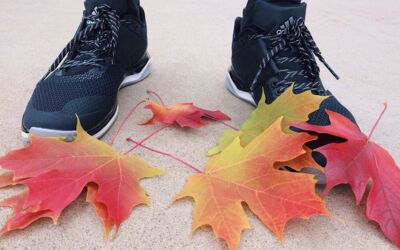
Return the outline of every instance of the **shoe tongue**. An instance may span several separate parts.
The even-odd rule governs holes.
[[[96,6],[99,6],[105,4],[109,6],[113,9],[117,11],[117,14],[121,16],[126,13],[129,7],[129,0],[86,0],[85,3],[85,8],[87,13],[89,14],[93,12]]]
[[[291,17],[300,17],[305,18],[306,12],[306,4],[301,2],[301,0],[249,0],[248,4],[244,10],[243,16],[242,23],[243,30],[256,27],[261,30],[265,33],[269,33],[275,29],[275,28],[280,26]]]

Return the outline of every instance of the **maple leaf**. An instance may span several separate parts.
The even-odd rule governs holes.
[[[12,172],[5,172],[0,175],[0,188],[9,186],[14,185],[15,185],[14,180],[14,176]]]
[[[122,222],[128,218],[133,208],[141,204],[148,204],[149,202],[145,192],[139,184],[140,179],[153,177],[164,172],[152,167],[142,160],[135,156],[125,156],[114,151],[111,146],[91,136],[85,132],[78,121],[77,128],[77,135],[74,141],[68,142],[53,138],[44,138],[31,135],[31,144],[25,148],[10,152],[0,159],[0,166],[4,169],[11,171],[13,176],[12,181],[4,177],[4,183],[27,185],[28,191],[5,200],[0,203],[0,205],[12,207],[14,213],[0,230],[0,234],[27,227],[33,222],[43,217],[51,217],[55,223],[64,209],[79,196],[85,186],[88,186],[88,201],[94,205],[98,214],[103,220],[106,237],[114,225],[116,234]]]
[[[325,171],[327,182],[325,193],[326,194],[334,187],[341,184],[350,184],[356,199],[356,203],[359,204],[365,194],[369,182],[372,181],[372,186],[368,196],[366,213],[368,218],[378,223],[386,236],[398,247],[400,246],[400,170],[391,156],[385,149],[370,140],[372,133],[368,136],[362,133],[358,127],[348,119],[340,114],[331,111],[327,111],[330,119],[330,126],[315,126],[308,124],[295,124],[295,126],[304,130],[316,132],[322,134],[330,134],[345,139],[345,142],[338,144],[329,144],[316,150],[322,153],[327,159],[327,165]],[[374,127],[375,128],[379,120]]]
[[[203,117],[218,121],[225,120],[230,120],[230,117],[219,111],[211,111],[199,108],[195,106],[191,103],[181,103],[175,104],[170,107],[166,107],[150,100],[146,100],[147,104],[145,108],[150,110],[153,114],[153,117],[148,121],[143,124],[144,125],[154,124],[159,123],[170,124],[168,125],[176,124],[182,127],[199,128],[208,124],[207,122],[202,119]]]
[[[28,196],[28,192],[24,192],[7,199],[0,201],[0,206],[5,207],[9,207],[13,209],[13,217],[9,218],[5,226],[0,229],[0,235],[16,229],[23,229],[27,227],[32,223],[38,219],[46,217],[53,218],[53,221],[55,221],[55,216],[53,212],[49,210],[40,210],[36,207],[30,211],[24,211],[24,205],[25,201]]]
[[[97,201],[98,186],[97,185],[93,183],[89,183],[87,186],[87,196],[86,201],[92,205],[95,208],[97,216],[102,220],[103,225],[105,234],[104,237],[106,239],[108,238],[110,233],[112,229],[115,225],[115,223],[110,217],[108,213],[107,207],[102,203]]]
[[[277,162],[275,165],[276,168],[280,168],[289,167],[294,170],[299,171],[303,170],[305,168],[310,168],[318,170],[322,172],[324,172],[325,171],[323,167],[322,167],[317,163],[315,161],[312,155],[312,150],[305,146],[304,145],[304,149],[306,153],[294,159],[287,162]]]
[[[242,131],[238,130],[240,131],[229,129],[227,130],[225,130],[223,135],[220,139],[218,146],[215,147],[211,149],[207,152],[207,156],[211,156],[219,154],[222,150],[228,147],[234,140],[242,135]]]
[[[220,153],[225,148],[238,136],[240,137],[241,146],[246,146],[255,138],[276,121],[280,117],[284,117],[283,123],[284,131],[291,133],[288,127],[289,124],[295,122],[306,122],[309,118],[309,114],[317,110],[323,100],[324,100],[328,97],[313,95],[311,91],[307,91],[299,94],[293,94],[293,86],[291,86],[271,104],[265,104],[266,97],[263,95],[256,109],[253,111],[242,125],[240,131],[227,130],[230,132],[225,132],[218,145],[209,151],[207,155],[211,156]]]
[[[206,167],[204,172],[190,177],[181,192],[177,195],[176,200],[191,196],[195,202],[193,231],[204,225],[210,225],[216,236],[225,240],[230,249],[235,249],[239,243],[241,232],[250,227],[241,202],[245,202],[258,217],[279,239],[283,241],[283,231],[287,221],[293,218],[306,218],[318,214],[326,215],[327,211],[322,200],[315,192],[315,181],[312,175],[277,170],[273,165],[277,162],[287,162],[305,153],[302,145],[316,138],[305,133],[297,134],[287,134],[282,131],[282,118],[280,118],[245,147],[241,147],[239,138],[237,138],[220,154],[211,158]]]

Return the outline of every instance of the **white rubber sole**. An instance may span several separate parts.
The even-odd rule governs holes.
[[[29,134],[37,135],[43,137],[59,137],[64,138],[67,140],[71,140],[77,135],[75,130],[68,131],[64,130],[56,130],[36,127],[32,127],[29,131],[29,133],[22,131],[21,134],[22,140],[25,142],[30,142]],[[151,58],[147,63],[140,72],[129,76],[126,76],[123,81],[120,85],[119,89],[135,84],[143,80],[149,76],[152,69]],[[111,119],[99,132],[94,135],[94,137],[99,138],[105,135],[115,122],[117,120],[119,109],[118,105],[115,113]]]
[[[240,90],[236,87],[236,85],[233,81],[229,73],[228,73],[225,84],[226,88],[236,97],[254,106],[257,106],[251,94],[247,92]]]

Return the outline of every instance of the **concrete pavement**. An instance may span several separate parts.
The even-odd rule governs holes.
[[[400,4],[398,0],[373,1],[369,0],[309,0],[307,23],[326,59],[341,76],[341,81],[335,81],[326,70],[322,68],[322,77],[326,84],[355,115],[364,131],[368,132],[377,118],[386,100],[389,104],[389,108],[373,139],[389,150],[400,163],[400,134],[398,130],[400,119],[400,63],[399,40]],[[232,117],[234,125],[239,126],[253,108],[232,97],[223,86],[226,72],[230,62],[230,49],[234,18],[241,13],[246,0],[194,0],[154,1],[141,0],[148,18],[150,49],[154,65],[154,73],[141,84],[124,89],[120,96],[120,121],[130,108],[144,96],[147,88],[160,93],[167,103],[191,101],[204,108],[220,109]],[[0,238],[0,249],[226,249],[223,242],[216,239],[209,228],[203,228],[190,237],[193,203],[189,200],[179,202],[171,206],[172,199],[192,173],[178,163],[166,158],[139,149],[135,152],[149,163],[168,171],[168,175],[143,182],[152,202],[152,208],[142,207],[135,209],[129,220],[124,223],[116,240],[111,242],[102,241],[103,229],[91,206],[85,202],[83,195],[68,208],[60,219],[59,225],[53,225],[50,220],[42,220],[23,231],[12,233]],[[79,22],[83,4],[81,0],[0,0],[0,155],[23,145],[19,137],[21,116],[35,85],[73,34]],[[393,245],[384,237],[375,223],[368,222],[364,214],[365,203],[356,208],[353,196],[348,187],[344,186],[333,190],[326,201],[333,217],[315,217],[309,220],[293,220],[285,230],[285,249],[394,249]],[[211,146],[215,145],[225,128],[220,125],[212,125],[195,131],[170,129],[149,141],[147,145],[177,155],[199,167],[203,167],[208,159],[203,155]],[[243,233],[240,249],[283,249],[278,240],[247,210],[253,228]],[[130,135],[137,139],[141,139],[156,127],[138,127],[150,114],[141,110],[129,123],[115,146],[122,151],[130,146],[122,139]],[[4,222],[11,210],[0,208],[0,222]],[[1,199],[21,189],[7,189],[0,192]]]

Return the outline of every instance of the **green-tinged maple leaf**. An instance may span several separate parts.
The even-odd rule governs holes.
[[[272,103],[267,105],[265,102],[265,96],[263,96],[259,103],[257,108],[253,111],[242,125],[240,131],[228,130],[230,132],[225,132],[220,141],[219,145],[209,151],[207,155],[211,156],[219,153],[223,150],[236,138],[235,135],[238,135],[242,146],[246,146],[256,137],[275,122],[279,117],[284,117],[283,123],[284,131],[289,132],[289,123],[298,122],[304,122],[308,120],[310,114],[318,109],[322,101],[326,99],[326,97],[315,95],[310,91],[308,91],[298,94],[293,94],[293,86],[289,88]]]
[[[149,200],[145,192],[139,184],[141,179],[153,177],[164,172],[152,167],[142,160],[135,156],[126,156],[116,152],[107,144],[87,134],[78,122],[76,139],[71,142],[66,142],[59,139],[31,136],[31,144],[25,148],[10,152],[0,159],[0,166],[11,172],[1,175],[0,180],[0,186],[19,184],[27,185],[28,191],[0,202],[0,205],[11,207],[15,212],[0,230],[0,234],[27,227],[33,222],[43,217],[50,217],[56,222],[63,210],[77,198],[85,187],[88,187],[88,200],[96,209],[98,216],[102,219],[105,229],[106,237],[114,226],[117,234],[120,224],[128,218],[133,208],[141,204],[148,204]]]
[[[241,135],[242,135],[242,131],[238,131],[230,129],[229,130],[225,130],[224,133],[219,142],[219,145],[215,147],[208,151],[207,155],[210,156],[212,156],[220,153],[222,149],[224,149],[228,147],[235,139]]]
[[[200,173],[190,177],[181,192],[177,195],[176,199],[181,199],[187,197],[193,197],[195,204],[193,226],[193,231],[204,225],[210,225],[216,236],[225,240],[230,249],[235,249],[239,244],[242,231],[249,228],[249,223],[241,202],[246,202],[250,209],[279,239],[283,240],[284,227],[289,220],[295,218],[308,218],[313,215],[321,214],[326,216],[327,212],[323,201],[315,192],[315,181],[312,175],[278,170],[274,165],[278,162],[288,162],[306,153],[303,148],[304,144],[316,138],[304,133],[285,134],[282,130],[282,118],[279,119],[243,148],[238,137],[221,153],[211,158],[206,167],[204,173]]]

